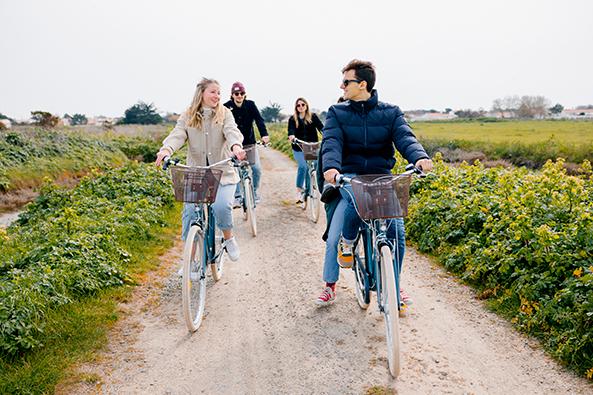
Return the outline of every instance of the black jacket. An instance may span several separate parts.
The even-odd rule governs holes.
[[[256,143],[255,131],[252,123],[255,121],[261,137],[268,136],[268,133],[263,119],[256,105],[253,101],[245,99],[241,107],[237,107],[232,99],[223,104],[232,111],[234,117],[238,127],[244,137],[243,145],[250,145]]]
[[[288,136],[293,135],[297,138],[304,141],[309,142],[318,142],[318,130],[320,133],[323,129],[323,124],[316,114],[312,112],[312,118],[311,123],[307,124],[303,121],[299,119],[299,125],[297,129],[296,123],[292,115],[288,122]],[[297,151],[301,151],[301,148],[297,144],[292,144],[293,150]]]
[[[321,152],[323,159],[323,172],[333,168],[343,173],[366,174],[388,174],[395,165],[394,146],[408,162],[415,164],[420,159],[429,158],[423,147],[417,140],[399,107],[378,101],[377,91],[373,90],[370,98],[366,101],[348,101],[331,106],[328,113],[323,131],[323,146]]]

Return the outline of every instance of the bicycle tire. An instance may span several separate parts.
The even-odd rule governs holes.
[[[189,331],[194,332],[199,328],[202,322],[205,304],[206,292],[206,276],[204,272],[206,265],[205,266],[206,255],[204,251],[204,235],[199,226],[195,225],[190,228],[185,244],[183,259],[182,290],[182,307],[185,322]],[[194,273],[194,277],[192,280],[192,268]]]
[[[217,229],[214,236],[215,240],[215,247],[214,252],[220,254],[215,261],[210,263],[211,274],[214,281],[219,281],[222,277],[225,258],[225,254],[222,250],[222,246],[223,240],[222,232],[218,229]]]
[[[390,248],[384,244],[380,250],[381,289],[381,303],[383,307],[382,311],[384,318],[386,330],[388,364],[390,374],[394,377],[398,377],[400,373],[399,326],[399,313],[398,298],[396,293],[396,289],[393,258]]]
[[[370,292],[369,279],[366,273],[366,258],[360,253],[364,251],[364,244],[360,243],[357,243],[354,250],[354,262],[353,269],[355,277],[355,294],[360,308],[366,310],[370,304]]]
[[[257,223],[253,189],[251,185],[251,180],[246,178],[245,183],[245,193],[244,197],[245,201],[247,217],[253,237],[257,237]]]
[[[309,217],[312,222],[315,223],[318,221],[320,212],[320,194],[317,186],[316,179],[316,173],[317,172],[313,171],[310,176],[309,200],[308,204],[309,212]]]

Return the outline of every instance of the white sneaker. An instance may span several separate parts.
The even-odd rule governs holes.
[[[197,271],[194,271],[190,272],[190,277],[192,281],[198,281],[199,279],[199,274]],[[178,270],[177,275],[180,277],[184,276],[183,275],[183,267],[182,267]]]
[[[236,197],[234,200],[233,205],[233,209],[241,208],[242,206],[242,198],[240,197]]]
[[[236,261],[239,259],[240,253],[239,247],[235,237],[226,240],[225,243],[225,247],[231,261]]]

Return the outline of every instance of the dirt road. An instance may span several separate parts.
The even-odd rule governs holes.
[[[334,305],[320,309],[312,302],[321,289],[324,216],[316,226],[308,221],[305,213],[292,203],[295,165],[280,153],[269,150],[263,154],[263,202],[258,208],[259,236],[253,239],[240,216],[235,217],[242,256],[238,263],[227,262],[223,279],[208,289],[205,321],[197,333],[189,336],[181,315],[179,280],[175,274],[180,261],[181,245],[176,246],[163,259],[162,271],[153,274],[146,285],[138,289],[133,300],[121,308],[129,313],[114,329],[109,348],[95,363],[82,369],[102,377],[99,384],[81,384],[67,389],[68,393],[245,394],[362,394],[372,387],[388,388],[399,394],[455,393],[496,394],[536,394],[593,393],[593,387],[587,382],[566,371],[544,355],[537,343],[516,333],[507,322],[486,311],[470,290],[410,248],[407,252],[403,285],[416,302],[402,322],[402,373],[398,380],[391,379],[387,370],[383,321],[373,301],[368,311],[362,311],[355,301],[352,271],[344,271],[338,284],[338,297]]]

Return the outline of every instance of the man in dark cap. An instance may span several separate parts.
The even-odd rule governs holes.
[[[230,109],[233,114],[238,127],[244,137],[243,144],[245,146],[257,143],[256,142],[255,132],[253,124],[255,120],[262,142],[266,145],[269,141],[269,136],[263,119],[255,103],[251,100],[247,100],[245,86],[240,82],[236,82],[232,84],[231,93],[231,99],[223,104]],[[251,166],[253,177],[253,183],[255,191],[255,198],[257,204],[260,200],[260,195],[258,191],[261,174],[261,165],[256,150],[256,162]],[[235,194],[235,208],[241,207],[241,192],[238,184]]]

